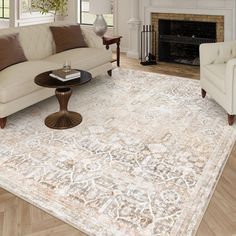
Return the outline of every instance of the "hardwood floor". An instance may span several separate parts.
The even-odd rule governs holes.
[[[236,144],[234,147],[217,186],[213,196],[207,209],[197,232],[196,236],[231,236],[236,235],[236,184],[235,186],[236,180]]]
[[[86,235],[70,226],[55,218],[51,216],[37,208],[18,198],[2,189],[0,189],[0,236],[84,236]]]
[[[86,236],[83,233],[64,223],[22,200],[16,197],[2,189],[0,189],[0,236]],[[206,212],[197,232],[196,236],[236,236],[236,156],[236,145],[235,145],[222,175]],[[156,66],[141,66],[138,60],[133,59],[129,59],[122,55],[121,60],[121,67],[124,68],[143,70],[152,72],[163,73],[197,79],[199,78],[199,68],[180,65],[162,63]]]
[[[136,59],[127,58],[123,53],[121,56],[121,68],[123,68],[139,70],[150,72],[173,75],[178,76],[195,79],[199,79],[199,76],[200,72],[199,67],[195,66],[191,66],[178,64],[162,63],[156,64],[158,65],[146,66],[142,66],[138,60]]]

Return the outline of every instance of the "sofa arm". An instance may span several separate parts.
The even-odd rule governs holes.
[[[225,83],[226,91],[225,91],[228,107],[228,113],[231,114],[236,114],[236,58],[233,58],[227,62],[226,71]]]
[[[102,38],[98,36],[94,33],[93,29],[86,28],[84,27],[80,27],[82,28],[82,32],[84,36],[85,40],[89,47],[96,48],[104,48],[103,41],[102,43]]]
[[[231,41],[229,42],[212,43],[202,44],[200,46],[200,65],[203,66],[203,65],[216,64],[226,63],[231,59],[235,57],[236,57],[236,41]]]

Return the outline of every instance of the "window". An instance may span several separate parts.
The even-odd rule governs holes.
[[[79,18],[78,20],[80,24],[91,25],[94,23],[96,16],[90,13],[89,12],[89,0],[78,0],[78,13]],[[109,27],[114,25],[113,14],[113,13],[111,14],[104,14],[104,17]],[[111,0],[111,12],[113,12],[114,2],[114,0]]]
[[[33,1],[29,0],[21,0],[20,3],[20,9],[21,13],[28,13],[34,11],[35,11],[35,10],[31,8],[31,2]]]
[[[9,19],[10,15],[10,8],[9,1],[11,0],[0,0],[0,18],[2,18]]]

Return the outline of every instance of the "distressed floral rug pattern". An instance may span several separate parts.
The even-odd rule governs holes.
[[[227,125],[225,111],[208,97],[203,100],[200,96],[199,81],[163,75],[128,70],[116,69],[112,78],[101,76],[73,92],[70,104],[71,110],[80,112],[83,116],[82,124],[73,129],[60,131],[51,130],[44,126],[44,118],[59,108],[55,97],[42,102],[11,116],[7,128],[1,131],[0,146],[0,186],[4,188],[76,227],[89,235],[108,236],[167,236],[194,235],[235,140],[235,129]]]

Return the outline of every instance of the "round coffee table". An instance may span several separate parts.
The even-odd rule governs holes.
[[[68,111],[68,103],[72,93],[72,87],[79,86],[88,82],[92,79],[92,77],[90,73],[86,71],[80,70],[81,74],[80,78],[77,78],[69,81],[63,82],[54,78],[53,78],[48,74],[52,73],[52,71],[48,71],[41,74],[35,77],[35,83],[40,86],[50,88],[56,88],[55,93],[59,103],[60,107],[60,108],[59,112],[54,113],[48,116],[45,120],[45,125],[50,128],[55,129],[66,129],[74,127],[78,125],[82,122],[82,117],[79,113],[71,111]]]

